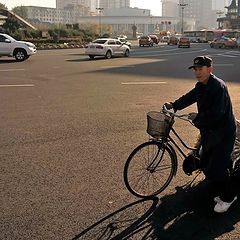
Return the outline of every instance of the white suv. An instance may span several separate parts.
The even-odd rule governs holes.
[[[16,40],[10,36],[9,35],[0,33],[0,57],[3,56],[7,56],[16,57],[14,58],[18,61],[23,61],[27,59],[32,55],[36,53],[36,46],[33,44],[29,42],[19,41]]]

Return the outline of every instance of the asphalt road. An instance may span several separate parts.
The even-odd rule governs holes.
[[[166,190],[155,199],[144,201],[134,198],[126,189],[123,182],[123,166],[132,149],[149,138],[146,133],[146,112],[153,110],[158,110],[164,102],[176,99],[194,86],[195,80],[192,71],[187,69],[192,63],[193,58],[199,55],[209,55],[213,58],[215,67],[214,73],[226,81],[231,95],[236,117],[240,119],[239,77],[240,73],[240,51],[225,49],[210,49],[207,44],[194,44],[188,49],[162,44],[151,48],[134,46],[130,58],[114,58],[109,60],[98,58],[92,61],[83,55],[83,49],[53,50],[40,51],[25,62],[17,63],[9,58],[0,58],[0,153],[1,169],[0,186],[1,198],[0,239],[35,239],[84,239],[89,240],[104,239],[202,239],[239,239],[240,229],[240,200],[226,214],[218,215],[213,213],[212,189],[210,185],[202,181],[202,176],[198,177],[188,189],[183,186],[195,177],[185,176],[181,168],[181,157],[177,175]],[[176,129],[186,142],[191,145],[198,131],[185,122],[176,121]],[[195,105],[183,111],[188,112],[195,110]]]

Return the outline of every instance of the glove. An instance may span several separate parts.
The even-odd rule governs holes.
[[[168,111],[169,110],[173,108],[173,107],[172,103],[168,102],[166,103],[164,103],[164,105]]]
[[[191,112],[193,113],[189,113],[188,119],[192,121],[196,118],[197,114],[198,113]]]

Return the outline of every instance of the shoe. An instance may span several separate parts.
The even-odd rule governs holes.
[[[222,213],[226,212],[233,203],[237,200],[237,196],[235,196],[233,200],[234,201],[229,202],[225,202],[223,201],[218,197],[214,198],[214,202],[216,198],[217,202],[214,208],[214,211],[218,213]]]

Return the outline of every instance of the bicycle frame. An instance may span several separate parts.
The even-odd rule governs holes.
[[[173,127],[174,120],[174,116],[172,114],[171,118],[172,117],[171,121],[172,123],[169,131],[168,136],[162,139],[151,139],[160,142],[164,145],[164,143],[173,143],[171,144],[173,145],[169,144],[174,152],[176,156],[176,150],[174,149],[177,149],[181,155],[185,158],[188,156],[184,153],[183,148],[194,151],[198,149],[189,146],[185,143]],[[173,133],[175,137],[179,140],[182,145],[182,149],[170,135],[171,131]],[[178,115],[174,115],[176,116],[183,120],[186,120],[180,116],[180,118]],[[152,163],[154,163],[156,159],[154,159]],[[164,150],[163,153],[164,155]],[[161,160],[160,158],[160,160],[159,163]]]
[[[192,150],[196,150],[196,148],[189,147],[181,138],[177,133],[173,127],[171,127],[170,131],[171,132],[175,135],[185,149]],[[170,132],[169,134],[168,136],[169,142],[173,143],[173,144],[178,150],[182,155],[185,159],[187,156],[182,149],[182,147],[181,149],[178,145],[170,135]]]

